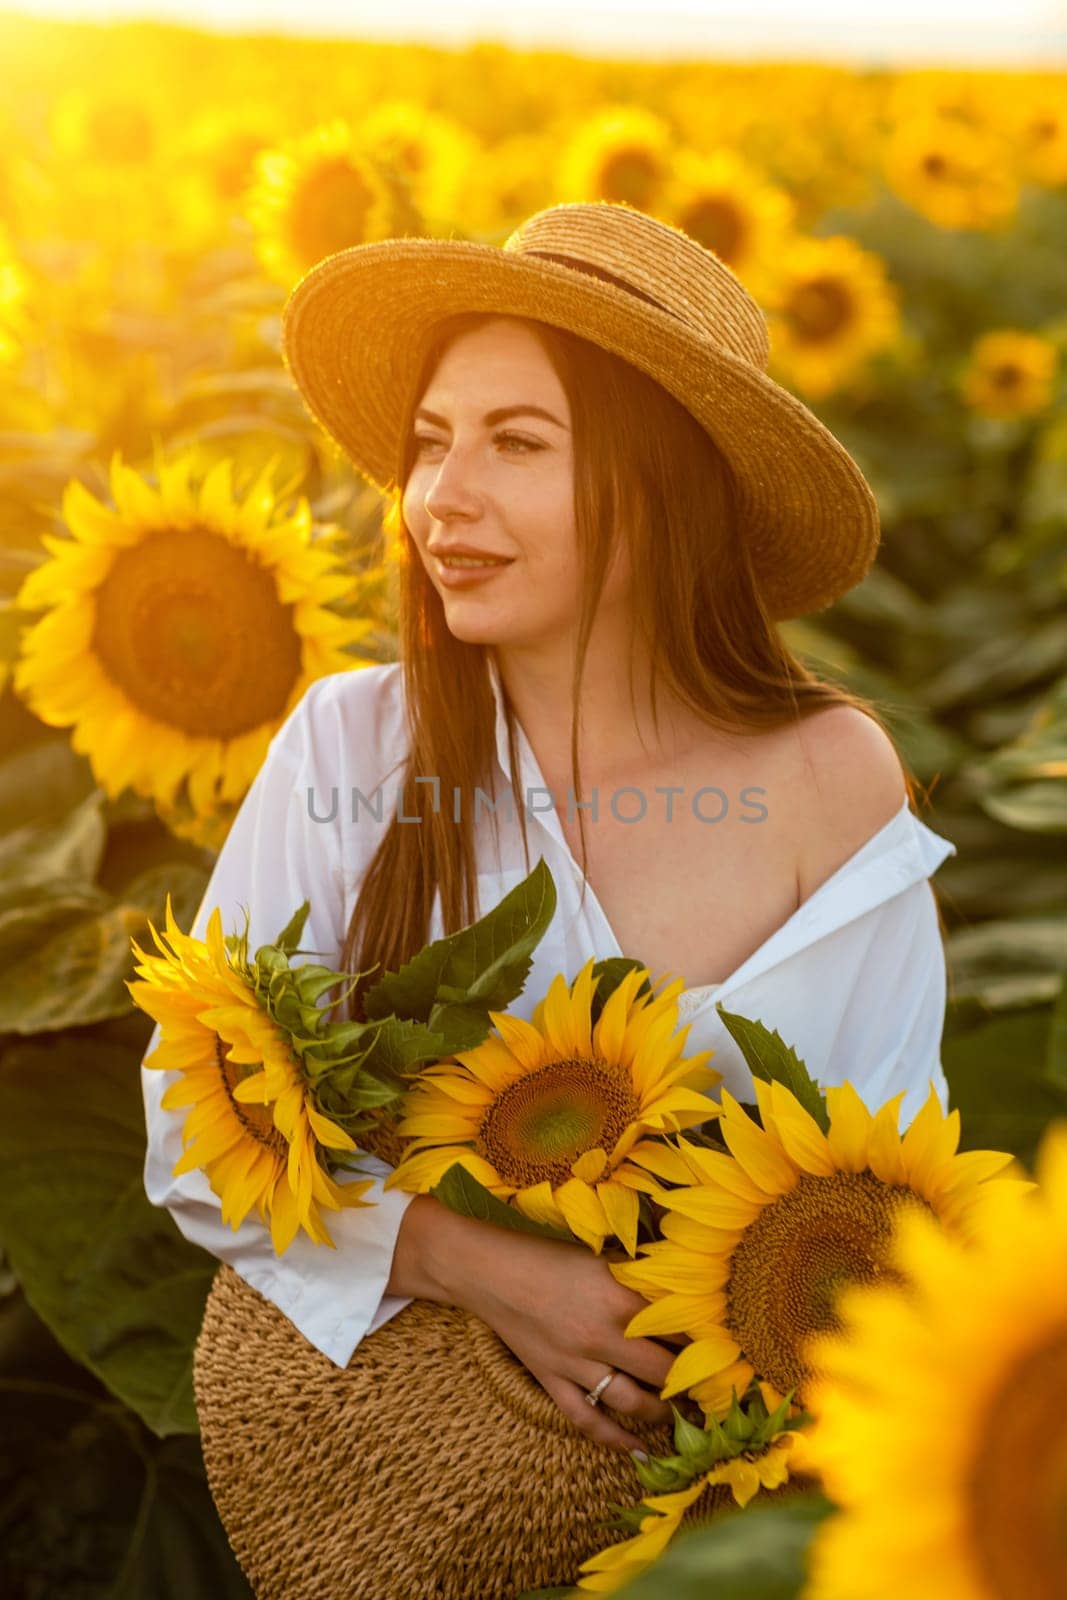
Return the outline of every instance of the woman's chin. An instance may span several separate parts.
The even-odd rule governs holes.
[[[451,634],[460,641],[471,644],[492,645],[502,644],[514,640],[514,630],[503,617],[496,617],[488,613],[481,617],[460,614],[459,608],[451,609],[446,607],[446,623]]]
[[[455,639],[465,644],[489,647],[501,646],[505,641],[505,636],[494,631],[482,629],[461,629],[453,627],[449,630]]]

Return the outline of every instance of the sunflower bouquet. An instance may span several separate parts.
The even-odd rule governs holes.
[[[899,1219],[916,1213],[965,1247],[989,1200],[1030,1186],[1005,1173],[1013,1158],[996,1150],[959,1153],[960,1114],[944,1114],[934,1090],[905,1132],[898,1130],[902,1094],[872,1114],[849,1083],[822,1089],[792,1048],[758,1021],[717,1008],[753,1075],[755,1104],[707,1094],[721,1081],[707,1050],[687,1055],[677,1004],[684,980],[653,984],[649,970],[627,957],[587,962],[571,983],[558,973],[526,1021],[506,1008],[525,988],[533,950],[556,911],[552,876],[543,861],[486,918],[425,948],[361,995],[361,1021],[331,1023],[318,1002],[327,991],[362,978],[295,961],[309,907],[306,901],[274,941],[249,956],[247,933],[225,937],[215,909],[203,944],[175,927],[169,900],[159,958],[135,946],[142,982],[129,984],[135,1002],[162,1024],[162,1042],[144,1065],[180,1071],[161,1103],[187,1112],[179,1171],[202,1167],[234,1228],[255,1208],[281,1254],[301,1227],[314,1241],[332,1246],[323,1212],[363,1204],[369,1181],[341,1181],[360,1170],[361,1145],[387,1125],[403,1146],[384,1187],[434,1195],[453,1209],[500,1225],[565,1239],[607,1256],[612,1275],[647,1302],[625,1328],[628,1336],[681,1336],[662,1394],[675,1408],[674,1452],[634,1467],[645,1499],[615,1511],[615,1527],[631,1534],[584,1562],[575,1592],[609,1593],[654,1561],[682,1525],[708,1521],[726,1505],[811,1484],[805,1405],[820,1376],[810,1348],[839,1327],[836,1298],[847,1287],[902,1282],[890,1248]]]

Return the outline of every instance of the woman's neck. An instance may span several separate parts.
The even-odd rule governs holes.
[[[623,781],[628,775],[668,765],[711,734],[711,728],[677,700],[662,681],[657,688],[658,731],[653,719],[647,656],[634,658],[632,703],[628,652],[619,646],[609,648],[592,639],[584,662],[579,704],[579,754],[583,775],[600,782]],[[555,653],[497,646],[494,651],[507,696],[550,786],[570,783],[573,656],[561,650]]]

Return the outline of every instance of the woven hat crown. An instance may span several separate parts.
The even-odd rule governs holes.
[[[620,203],[611,205],[576,203],[550,207],[525,220],[502,245],[505,252],[554,261],[608,281],[674,316],[690,330],[751,365],[765,371],[769,357],[768,327],[759,306],[725,264],[685,233],[649,215]]]

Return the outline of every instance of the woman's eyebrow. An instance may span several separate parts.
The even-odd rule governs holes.
[[[490,426],[516,415],[526,415],[538,417],[566,430],[566,425],[551,413],[541,407],[531,404],[518,404],[492,410],[486,413],[483,419],[484,423]],[[447,421],[444,417],[420,406],[414,414],[416,420],[421,418],[442,427],[448,427]]]

